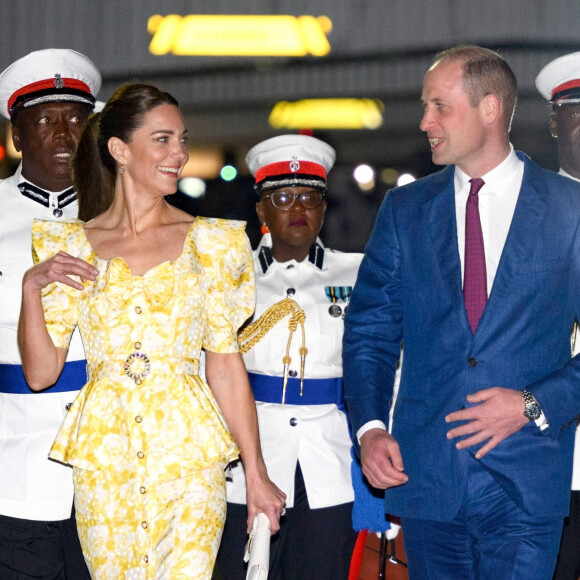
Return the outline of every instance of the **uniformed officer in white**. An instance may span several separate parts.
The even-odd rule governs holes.
[[[580,51],[559,57],[547,64],[536,77],[536,87],[551,107],[550,118],[550,132],[557,141],[560,168],[559,173],[580,182]],[[576,427],[570,513],[564,525],[554,580],[576,580],[580,575],[580,427]],[[580,353],[580,334],[578,330],[573,338],[572,355]]]
[[[93,63],[83,55],[69,49],[47,49],[31,53],[15,62],[0,75],[0,114],[11,120],[15,148],[22,153],[22,161],[14,175],[0,182],[0,563],[0,577],[4,580],[34,578],[79,580],[88,577],[78,542],[74,520],[71,516],[73,493],[71,469],[48,460],[48,452],[67,409],[86,379],[83,349],[78,335],[73,340],[65,369],[56,385],[41,394],[32,393],[24,381],[17,344],[17,327],[20,307],[22,275],[32,265],[31,246],[31,226],[33,218],[58,220],[77,217],[76,195],[71,186],[70,165],[83,124],[94,107],[95,97],[101,85],[101,77]]]
[[[271,541],[269,579],[346,579],[356,535],[351,522],[353,495],[350,471],[351,445],[342,396],[342,348],[343,318],[362,255],[326,249],[318,237],[326,209],[326,177],[335,160],[335,152],[329,145],[309,135],[283,135],[261,142],[248,153],[245,161],[256,180],[255,187],[260,199],[256,208],[261,222],[271,232],[265,234],[254,254],[256,278],[257,302],[254,318],[260,338],[244,355],[257,406],[262,450],[269,476],[287,495],[285,515],[281,519],[281,530]],[[228,484],[228,514],[217,564],[224,580],[245,579],[242,557],[246,537],[245,480],[241,462],[233,466]]]

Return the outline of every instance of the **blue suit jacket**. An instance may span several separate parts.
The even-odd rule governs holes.
[[[470,331],[464,304],[460,261],[457,242],[454,184],[454,166],[389,193],[380,210],[363,259],[346,318],[343,351],[346,401],[354,433],[370,419],[387,420],[400,341],[404,340],[404,359],[401,384],[395,408],[393,434],[400,446],[409,482],[386,492],[386,511],[394,515],[443,521],[454,518],[466,490],[468,455],[477,449],[457,450],[445,433],[453,426],[445,423],[444,416],[466,405],[466,395],[495,385],[519,390],[526,387],[538,400],[551,426],[543,432],[532,422],[508,438],[480,460],[519,506],[531,514],[557,516],[567,514],[570,490],[574,427],[565,428],[580,412],[580,357],[570,358],[570,335],[574,320],[580,313],[580,184],[543,169],[518,152],[525,164],[522,186],[490,296],[475,334]]]

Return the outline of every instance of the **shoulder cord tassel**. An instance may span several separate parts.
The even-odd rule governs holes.
[[[266,310],[259,319],[253,322],[239,332],[238,338],[240,346],[240,352],[244,354],[254,346],[281,320],[288,315],[290,315],[288,326],[290,332],[285,355],[282,360],[283,364],[283,385],[282,404],[284,404],[288,377],[289,366],[291,362],[290,349],[293,335],[299,323],[301,327],[302,345],[299,350],[301,362],[300,369],[300,393],[302,397],[305,362],[305,358],[308,351],[305,345],[305,336],[304,323],[306,316],[304,312],[295,301],[287,297]]]

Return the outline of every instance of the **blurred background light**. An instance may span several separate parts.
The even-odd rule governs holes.
[[[363,191],[370,191],[374,188],[375,184],[375,171],[370,165],[366,164],[360,164],[355,168],[353,172],[353,176],[359,187]]]
[[[392,168],[386,168],[381,171],[380,176],[381,182],[388,185],[392,185],[396,184],[400,174],[396,169]]]
[[[404,173],[399,176],[399,177],[397,181],[397,186],[402,186],[410,183],[416,180],[416,179],[412,174],[408,173]]]
[[[181,174],[181,178],[188,177],[198,177],[204,179],[214,179],[219,176],[220,171],[224,164],[224,153],[220,148],[200,147],[189,147],[189,159]]]
[[[232,165],[228,164],[223,166],[220,171],[220,176],[223,180],[228,182],[234,180],[237,176],[237,169]]]
[[[287,56],[300,57],[311,55],[320,57],[328,54],[331,48],[326,35],[332,30],[332,22],[327,16],[255,15],[190,15],[182,16],[173,14],[168,16],[154,15],[148,19],[148,32],[153,36],[148,49],[153,55],[164,55],[170,53],[178,55],[227,56]]]
[[[384,106],[380,100],[376,99],[336,98],[326,99],[305,99],[293,102],[282,101],[275,104],[268,119],[270,126],[276,129],[298,129],[304,127],[309,127],[313,129],[376,129],[382,126]]]
[[[206,185],[205,181],[199,178],[193,177],[187,177],[180,180],[178,186],[180,191],[189,197],[196,199],[201,197],[205,194],[206,190]]]

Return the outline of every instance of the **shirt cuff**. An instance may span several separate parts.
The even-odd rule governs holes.
[[[360,445],[360,440],[363,435],[369,430],[374,428],[378,428],[382,429],[386,431],[387,429],[385,423],[379,420],[373,420],[366,423],[358,430],[356,434],[359,445]]]
[[[539,418],[535,420],[536,425],[542,430],[544,430],[549,427],[549,424],[545,415],[542,410],[540,417]]]

